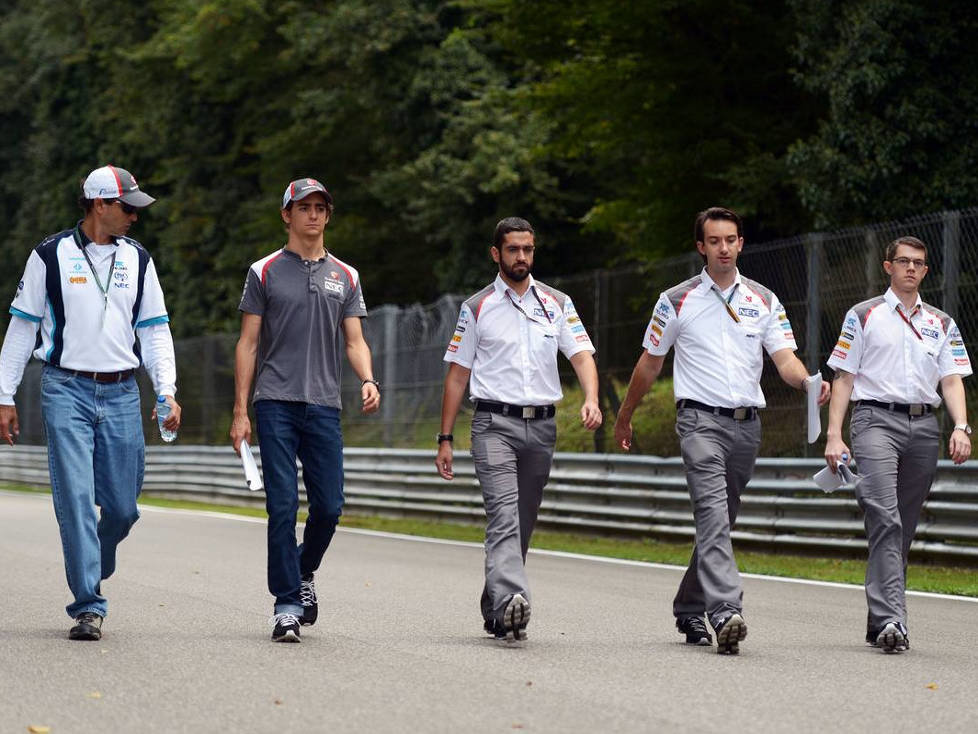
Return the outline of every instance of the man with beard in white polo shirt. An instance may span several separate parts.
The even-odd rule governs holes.
[[[480,604],[486,632],[501,640],[513,642],[525,639],[531,598],[524,564],[552,461],[556,437],[555,404],[562,396],[557,367],[558,350],[568,358],[585,393],[580,412],[581,424],[594,431],[603,421],[598,403],[598,376],[593,358],[594,348],[569,296],[531,277],[535,251],[535,232],[528,221],[511,216],[497,223],[490,253],[499,270],[495,281],[464,301],[457,324],[443,360],[450,364],[445,380],[436,468],[445,480],[453,479],[453,439],[452,431],[467,385],[475,407],[471,430],[473,462],[482,491],[487,519],[485,546],[485,583]]]
[[[773,291],[740,275],[736,260],[743,247],[743,224],[737,213],[716,206],[698,214],[694,227],[696,247],[706,263],[702,273],[660,294],[643,341],[643,352],[636,365],[615,424],[615,443],[627,452],[631,448],[633,412],[660,373],[668,350],[674,346],[674,390],[677,403],[676,425],[693,509],[696,534],[691,560],[672,605],[677,626],[690,645],[710,645],[713,641],[704,623],[704,613],[716,634],[719,654],[739,654],[739,644],[748,634],[742,606],[742,586],[729,535],[738,513],[741,494],[750,479],[761,438],[759,410],[766,406],[760,383],[764,350],[768,353],[785,383],[802,391],[808,384],[807,370],[794,353],[796,346],[786,312]],[[823,383],[820,403],[829,399],[829,384]]]
[[[172,410],[163,425],[174,432],[180,427],[181,408],[174,399],[176,375],[174,354],[163,294],[150,254],[127,234],[139,211],[156,200],[140,190],[129,171],[110,165],[93,170],[84,182],[80,203],[85,215],[74,227],[46,238],[31,253],[10,310],[12,317],[0,355],[0,439],[12,445],[18,431],[18,417],[13,398],[31,354],[42,362],[41,403],[47,441],[53,502],[61,535],[67,580],[74,599],[65,610],[75,621],[68,638],[75,640],[99,640],[109,604],[100,586],[116,569],[116,549],[140,515],[136,505],[144,474],[144,443],[138,386],[133,373],[143,363],[158,395],[164,395]]]
[[[865,585],[868,609],[866,642],[890,654],[909,650],[905,588],[908,555],[919,517],[935,475],[940,445],[940,428],[934,411],[940,404],[939,386],[954,426],[948,441],[948,455],[958,465],[970,457],[971,445],[963,378],[973,373],[958,327],[948,314],[922,301],[918,289],[928,269],[926,244],[914,236],[896,238],[887,248],[883,269],[891,277],[887,293],[855,305],[846,315],[840,335],[827,364],[837,371],[830,405],[825,459],[834,473],[838,464],[854,456],[862,479],[854,491],[863,513],[869,549]],[[842,426],[850,398],[854,405],[850,422],[852,454],[842,439]]]

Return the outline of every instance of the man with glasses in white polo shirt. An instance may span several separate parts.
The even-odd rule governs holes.
[[[883,269],[891,277],[887,293],[855,305],[845,316],[841,333],[827,364],[837,371],[830,405],[825,459],[834,473],[838,464],[854,456],[862,479],[854,491],[863,513],[869,549],[865,586],[868,608],[866,642],[890,654],[909,650],[905,588],[908,555],[919,517],[935,475],[940,445],[940,429],[934,411],[940,404],[939,386],[954,426],[948,441],[948,455],[958,465],[970,457],[971,446],[963,378],[972,374],[970,361],[957,325],[948,314],[922,301],[918,289],[928,269],[926,244],[914,236],[896,238],[887,248]],[[842,426],[850,399],[854,405],[849,423],[853,453],[842,440]]]
[[[524,218],[508,217],[497,224],[490,253],[500,270],[494,282],[463,302],[455,331],[443,359],[450,365],[445,379],[436,469],[445,480],[453,479],[453,438],[452,431],[467,385],[475,407],[471,431],[473,461],[483,494],[487,520],[485,546],[485,583],[480,604],[486,632],[501,640],[513,642],[525,639],[531,598],[524,562],[551,467],[556,437],[555,403],[563,397],[556,363],[558,350],[568,358],[585,393],[579,417],[587,430],[595,430],[603,421],[598,403],[598,379],[593,346],[569,296],[531,277],[535,251],[534,229]]]
[[[136,505],[144,474],[144,440],[135,370],[143,363],[158,395],[164,395],[172,410],[163,425],[176,432],[180,425],[181,408],[174,399],[176,375],[174,352],[163,294],[150,254],[127,234],[139,211],[156,200],[141,191],[129,171],[110,165],[93,170],[84,182],[80,203],[85,217],[75,226],[46,238],[31,253],[10,310],[11,318],[0,355],[0,439],[12,445],[20,428],[13,398],[31,354],[42,362],[41,403],[47,441],[53,501],[62,539],[66,576],[74,600],[65,609],[75,622],[68,635],[72,640],[98,640],[109,605],[99,585],[115,571],[117,546],[140,516]]]
[[[696,535],[691,560],[672,605],[677,627],[691,645],[710,645],[713,641],[704,623],[704,613],[715,631],[719,654],[737,654],[747,631],[742,608],[742,586],[729,535],[738,513],[741,493],[751,477],[761,437],[759,410],[766,405],[760,384],[764,350],[769,354],[784,382],[805,391],[809,375],[794,353],[796,345],[786,313],[773,291],[739,274],[736,263],[743,246],[742,222],[737,213],[716,206],[699,213],[694,224],[695,245],[706,263],[702,273],[660,294],[643,341],[644,350],[635,367],[615,424],[615,443],[628,452],[632,437],[631,416],[661,371],[668,349],[675,347],[674,390],[677,401],[677,430],[693,507]],[[820,399],[823,404],[829,397],[829,385],[824,382]]]

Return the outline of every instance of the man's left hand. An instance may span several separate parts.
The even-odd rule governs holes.
[[[361,386],[362,408],[362,413],[367,414],[375,412],[379,409],[380,403],[380,392],[376,385],[370,382],[366,382]]]
[[[954,430],[949,439],[949,454],[954,464],[961,464],[969,458],[971,453],[971,443],[970,438],[966,432],[962,430]]]
[[[818,405],[821,406],[829,402],[831,395],[831,384],[828,380],[823,380],[818,401]]]
[[[174,397],[169,395],[165,395],[166,401],[170,407],[170,413],[163,422],[163,427],[168,430],[176,432],[180,429],[182,411],[181,407]],[[154,405],[151,417],[153,421],[157,421],[157,413]]]
[[[603,420],[601,410],[596,401],[585,401],[581,409],[580,414],[582,423],[587,429],[592,431],[597,429],[601,424]]]

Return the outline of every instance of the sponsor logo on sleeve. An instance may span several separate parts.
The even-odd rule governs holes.
[[[586,334],[582,334],[577,336],[576,335],[575,340],[578,342],[590,342],[589,338]]]
[[[658,347],[660,344],[660,342],[657,336],[651,333],[649,335],[649,340],[654,346]]]
[[[656,324],[653,323],[650,328],[652,332],[661,337],[663,333],[661,328]]]
[[[447,351],[450,352],[457,352],[459,347],[455,344],[450,344]]]
[[[851,344],[848,342],[841,339],[837,342],[837,347],[847,350],[851,349]]]
[[[791,331],[792,329],[790,322],[786,321],[782,321],[780,324],[781,328],[785,331]]]
[[[666,315],[670,315],[670,308],[668,304],[664,301],[660,301],[657,305],[655,311],[661,314]]]
[[[851,316],[846,319],[844,323],[845,327],[852,329],[856,328],[857,322],[855,317]]]
[[[658,315],[654,315],[653,317],[653,321],[657,324],[662,327],[664,327],[667,325],[665,320],[663,319]]]
[[[785,331],[784,334],[786,341],[793,341],[794,337],[793,336],[793,331]]]
[[[962,348],[953,348],[951,351],[952,355],[959,357],[963,357],[966,356],[966,350]]]
[[[456,334],[452,337],[451,341],[455,343],[459,343],[463,340],[462,339],[461,335],[457,334]]]
[[[25,286],[25,281],[21,280],[18,285],[17,289],[18,291],[22,291],[23,290]]]
[[[851,341],[855,338],[855,333],[847,330],[843,330],[840,335],[840,339],[845,339]]]
[[[963,341],[959,339],[950,339],[949,342],[950,346],[955,347],[959,346],[963,346]]]
[[[581,333],[585,331],[585,327],[581,324],[578,324],[578,325],[571,327],[571,332],[574,333]]]
[[[955,365],[962,366],[969,366],[970,362],[968,358],[955,358],[954,361]]]
[[[582,320],[577,316],[571,316],[566,319],[568,324],[574,324],[579,322]]]
[[[847,353],[839,349],[833,349],[832,356],[838,359],[843,360],[847,359]]]

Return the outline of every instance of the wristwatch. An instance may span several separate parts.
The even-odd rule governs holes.
[[[366,379],[361,381],[361,387],[364,385],[369,383],[374,385],[377,389],[379,393],[381,387],[380,383],[374,379]]]
[[[454,438],[452,434],[445,434],[439,433],[437,436],[437,441],[439,446],[443,441],[453,442]]]
[[[968,424],[957,424],[954,426],[954,430],[961,430],[965,432],[968,436],[972,435],[972,427]]]

